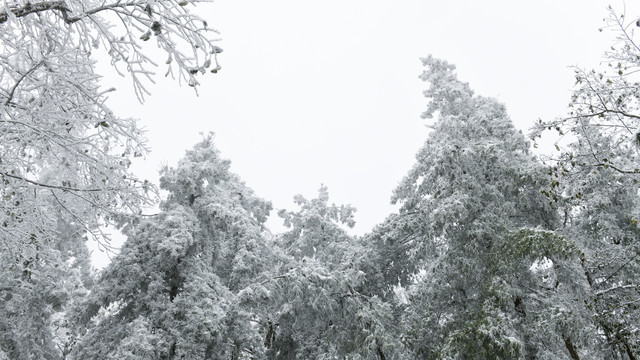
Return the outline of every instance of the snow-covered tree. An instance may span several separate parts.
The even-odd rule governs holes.
[[[584,307],[581,278],[570,277],[576,272],[578,251],[571,242],[553,232],[559,222],[552,205],[541,192],[547,180],[542,166],[537,163],[523,134],[514,128],[503,105],[493,99],[475,95],[468,85],[457,79],[454,65],[429,57],[422,60],[427,68],[420,77],[431,85],[425,92],[430,104],[423,117],[436,119],[414,167],[396,189],[393,200],[402,204],[398,217],[391,218],[390,234],[385,241],[398,242],[413,249],[397,248],[419,263],[408,291],[408,305],[405,315],[406,327],[405,340],[419,358],[484,358],[565,357],[581,351],[579,345],[583,344],[582,330],[586,328],[576,310]],[[546,316],[539,297],[559,299],[554,314]],[[548,271],[558,282],[549,284],[544,271]],[[393,275],[403,280],[404,274]]]
[[[629,18],[610,7],[605,29],[617,33],[616,41],[605,55],[605,67],[588,71],[576,67],[576,87],[572,96],[568,116],[551,121],[540,121],[534,129],[534,138],[542,137],[544,131],[555,131],[561,136],[557,145],[557,154],[549,157],[548,164],[552,178],[545,191],[548,196],[556,200],[564,217],[563,233],[577,244],[582,252],[581,266],[588,283],[588,301],[590,313],[584,316],[594,317],[606,357],[637,359],[640,346],[638,341],[640,314],[638,307],[640,300],[640,247],[639,236],[640,205],[638,197],[640,174],[638,158],[640,122],[640,82],[637,73],[640,68],[640,50],[638,46],[637,29],[640,25],[637,18]]]
[[[263,239],[263,224],[271,208],[270,204],[259,198],[234,174],[229,171],[229,161],[221,159],[210,135],[185,155],[176,168],[164,169],[160,187],[170,193],[162,204],[161,213],[126,230],[127,239],[120,253],[102,274],[87,300],[75,315],[86,331],[79,340],[73,353],[77,359],[138,358],[215,358],[224,359],[259,358],[264,349],[257,327],[253,325],[254,317],[238,300],[237,291],[253,281],[267,267],[265,260],[268,249]]]
[[[113,216],[121,212],[137,212],[140,205],[148,201],[148,185],[127,171],[132,157],[145,155],[144,139],[134,120],[118,118],[106,104],[107,93],[114,89],[101,89],[91,53],[101,48],[107,51],[114,66],[130,74],[140,98],[146,93],[144,79],[152,79],[154,62],[146,53],[143,44],[147,32],[172,60],[167,67],[183,80],[196,84],[195,75],[208,66],[220,50],[215,45],[205,22],[189,12],[188,8],[199,1],[150,1],[82,1],[7,2],[0,11],[0,70],[0,134],[2,197],[0,228],[10,250],[21,249],[32,235],[38,238],[46,237],[55,224],[47,215],[47,206],[56,206],[64,209],[99,239],[98,224],[113,221]]]
[[[328,205],[329,196],[327,186],[321,185],[317,199],[306,200],[302,195],[295,195],[294,202],[301,208],[296,213],[282,209],[277,213],[284,221],[284,225],[291,229],[280,236],[280,240],[286,251],[297,259],[308,258],[318,258],[328,264],[335,263],[353,242],[353,238],[348,235],[340,225],[351,227],[355,225],[354,213],[355,209],[350,206]]]
[[[317,197],[309,201],[300,195],[293,197],[299,209],[295,211],[280,210],[279,214],[289,230],[275,238],[272,270],[264,274],[257,282],[240,292],[242,301],[253,306],[259,315],[268,359],[400,359],[403,353],[397,334],[392,332],[393,307],[378,297],[365,294],[361,290],[365,281],[365,275],[359,268],[365,254],[364,248],[357,239],[347,234],[343,226],[352,227],[355,223],[353,216],[355,209],[350,206],[330,204],[327,187],[321,186]]]
[[[638,91],[640,84],[638,73],[640,66],[640,50],[637,32],[640,24],[637,17],[629,18],[624,14],[619,14],[609,6],[609,17],[605,19],[606,25],[601,31],[605,29],[616,33],[616,41],[605,54],[604,67],[590,70],[575,67],[576,88],[573,93],[568,116],[549,121],[539,121],[534,128],[533,139],[541,137],[544,131],[556,132],[560,137],[556,145],[560,153],[552,170],[558,176],[566,175],[571,171],[574,175],[578,169],[586,172],[610,169],[637,180],[640,179],[640,166],[638,166],[638,149],[640,145],[640,95]]]
[[[71,307],[85,295],[92,279],[88,253],[85,245],[86,237],[81,228],[75,227],[66,222],[60,213],[57,237],[36,248],[33,252],[19,254],[22,267],[12,266],[0,273],[0,295],[2,299],[0,307],[0,348],[12,359],[34,358],[49,359],[59,359],[68,353],[74,342],[74,336],[65,316],[65,311]]]
[[[579,198],[563,199],[563,209],[567,216],[563,231],[566,237],[574,239],[582,251],[581,265],[589,286],[588,306],[590,311],[586,316],[593,317],[605,344],[606,354],[613,358],[637,359],[640,346],[638,339],[640,319],[640,256],[638,219],[640,215],[640,200],[638,196],[640,186],[626,175],[612,169],[601,168],[597,171],[579,175],[579,181],[562,183],[561,189],[567,194],[578,194]]]
[[[51,341],[56,337],[50,331],[61,312],[61,294],[52,295],[77,283],[69,273],[74,271],[69,263],[89,261],[83,244],[69,245],[65,239],[85,239],[87,235],[107,246],[106,240],[101,232],[102,226],[118,223],[124,215],[138,214],[143,205],[151,203],[152,186],[128,172],[132,158],[144,155],[146,151],[144,139],[134,120],[119,118],[107,105],[107,95],[112,89],[101,88],[92,53],[106,53],[120,73],[129,75],[140,100],[146,92],[145,81],[152,79],[155,62],[145,41],[152,39],[168,58],[167,65],[170,73],[193,86],[197,85],[196,77],[212,64],[217,69],[216,54],[222,50],[214,45],[213,31],[199,18],[189,11],[199,0],[138,1],[57,0],[51,1],[4,1],[0,8],[0,199],[0,296],[5,299],[0,317],[0,349],[14,358],[56,358],[62,354]],[[27,332],[35,341],[32,346],[21,340]],[[68,252],[74,247],[80,249],[70,259]]]
[[[91,53],[101,48],[107,51],[114,66],[128,72],[140,97],[146,93],[144,79],[152,79],[154,61],[149,58],[139,36],[148,33],[173,61],[167,67],[181,78],[195,84],[195,75],[211,63],[220,49],[214,45],[205,22],[189,12],[188,8],[200,1],[106,1],[48,1],[36,2],[22,0],[5,3],[0,12],[0,132],[0,176],[2,201],[0,215],[0,229],[7,251],[22,251],[33,236],[39,241],[52,234],[56,222],[47,215],[51,207],[62,208],[100,241],[99,224],[113,222],[119,213],[136,213],[141,205],[148,203],[148,184],[137,179],[128,170],[132,158],[146,154],[144,139],[134,120],[118,118],[106,104],[108,89],[101,89]]]
[[[637,236],[640,207],[638,201],[638,154],[639,104],[637,70],[640,65],[636,35],[637,19],[627,19],[625,14],[618,15],[611,7],[606,29],[618,32],[617,41],[606,54],[607,66],[603,69],[588,71],[576,68],[576,88],[572,97],[569,116],[548,122],[541,122],[536,126],[534,135],[539,137],[544,130],[555,130],[561,135],[570,134],[570,141],[566,144],[559,142],[557,159],[550,159],[551,173],[555,176],[548,189],[549,195],[560,199],[565,217],[565,233],[579,243],[583,252],[582,265],[590,287],[589,306],[608,347],[608,356],[636,359],[639,346],[637,339],[639,313],[637,307],[640,296],[638,281],[640,262]]]

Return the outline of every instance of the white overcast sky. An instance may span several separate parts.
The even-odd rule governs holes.
[[[129,82],[122,82],[105,71],[104,86],[116,85],[117,91],[111,95],[111,106],[119,116],[139,118],[146,129],[152,153],[143,163],[137,163],[134,169],[140,176],[156,182],[161,164],[175,165],[187,149],[200,140],[202,132],[215,131],[217,146],[232,163],[232,169],[259,195],[273,202],[275,208],[294,209],[292,197],[298,193],[312,199],[322,182],[328,186],[332,202],[357,207],[355,234],[366,233],[395,209],[388,203],[393,189],[411,167],[427,133],[420,113],[426,109],[427,100],[421,95],[426,86],[417,76],[423,71],[419,58],[431,54],[457,65],[459,78],[468,82],[477,93],[497,98],[506,105],[515,125],[526,131],[537,118],[548,120],[565,113],[574,79],[570,65],[596,66],[611,43],[612,33],[598,31],[607,15],[608,2],[585,0],[496,1],[340,0],[310,1],[300,0],[220,0],[195,8],[221,35],[220,73],[203,78],[198,98],[190,87],[162,78],[165,68],[159,68],[157,85],[148,86],[152,94],[142,106],[136,102]],[[275,232],[282,230],[277,219],[269,224]],[[621,12],[624,4],[616,0],[610,4]],[[628,17],[640,15],[627,4]]]

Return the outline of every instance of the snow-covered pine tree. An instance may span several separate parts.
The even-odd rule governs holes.
[[[547,180],[542,166],[535,160],[522,133],[515,129],[503,105],[494,99],[475,95],[468,85],[457,79],[454,65],[429,57],[422,60],[427,68],[420,77],[431,85],[424,93],[430,101],[424,117],[436,119],[414,167],[396,189],[393,200],[402,204],[399,215],[391,220],[402,226],[388,226],[387,241],[404,241],[410,235],[412,249],[402,250],[399,254],[409,254],[418,266],[408,290],[405,339],[417,358],[495,358],[566,357],[580,351],[577,346],[584,344],[581,330],[590,331],[588,318],[582,320],[584,277],[571,278],[576,273],[578,253],[574,245],[552,231],[559,224],[556,211],[541,192]],[[549,315],[544,315],[551,298],[560,301]],[[550,272],[555,281],[550,282],[542,270]],[[405,263],[405,259],[389,259]]]
[[[263,239],[264,223],[271,208],[271,204],[259,198],[234,174],[229,171],[229,161],[222,160],[210,134],[185,155],[176,168],[163,169],[160,187],[169,192],[168,198],[162,202],[160,215],[142,221],[126,231],[127,239],[120,253],[104,271],[76,317],[86,330],[72,353],[78,359],[130,359],[215,358],[226,359],[259,358],[263,352],[263,344],[250,309],[243,308],[237,297],[237,291],[249,284],[267,267],[269,249]]]
[[[403,352],[403,347],[393,330],[393,306],[376,296],[370,296],[362,291],[365,275],[360,268],[366,252],[358,239],[348,234],[343,227],[353,227],[355,210],[352,206],[329,204],[328,189],[321,185],[317,198],[308,200],[299,194],[293,198],[299,209],[295,211],[279,210],[280,214],[289,230],[276,237],[274,245],[277,250],[273,270],[265,273],[261,279],[243,291],[241,298],[259,311],[264,341],[269,359],[401,359]]]

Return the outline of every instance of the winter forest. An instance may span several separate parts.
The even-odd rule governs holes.
[[[217,33],[198,12],[198,0],[10,0],[0,7],[0,359],[630,359],[640,359],[640,44],[640,14],[625,14],[610,7],[602,30],[616,35],[599,68],[575,68],[575,82],[565,115],[532,123],[529,134],[516,129],[500,101],[475,93],[450,62],[427,54],[422,58],[425,107],[422,117],[429,130],[412,166],[390,196],[397,210],[363,236],[348,233],[355,223],[355,207],[331,203],[327,186],[320,186],[315,198],[294,195],[296,209],[276,210],[230,169],[230,162],[216,147],[213,134],[205,134],[175,166],[164,166],[156,183],[140,179],[129,167],[148,152],[144,133],[136,120],[119,117],[106,100],[112,89],[103,88],[93,52],[104,51],[112,65],[131,81],[140,101],[149,96],[155,65],[180,84],[198,89],[203,78],[217,76],[223,62]],[[124,244],[104,270],[93,269],[87,243],[109,244],[112,227],[126,236]],[[272,233],[265,222],[274,211],[287,228],[283,233]],[[533,150],[549,138],[556,149],[546,157]],[[148,45],[163,53],[163,64],[149,55]]]

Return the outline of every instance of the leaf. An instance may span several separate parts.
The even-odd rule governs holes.
[[[144,41],[148,41],[150,39],[151,35],[151,31],[148,31],[146,32],[139,38],[143,40]]]

